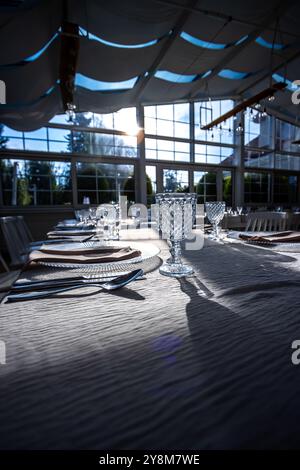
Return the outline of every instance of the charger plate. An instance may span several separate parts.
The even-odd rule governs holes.
[[[82,273],[95,273],[123,272],[125,273],[133,269],[139,268],[143,269],[142,265],[149,260],[155,257],[159,254],[160,250],[156,245],[148,243],[132,241],[129,242],[121,241],[111,242],[107,243],[99,242],[86,242],[82,244],[88,248],[97,248],[105,246],[111,246],[126,247],[130,245],[131,248],[140,251],[142,255],[129,259],[120,261],[105,263],[77,263],[51,262],[41,261],[37,264],[53,268],[66,269],[72,269]]]

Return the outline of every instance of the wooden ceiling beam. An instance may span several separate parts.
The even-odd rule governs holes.
[[[248,107],[249,107],[272,95],[278,91],[284,90],[287,86],[286,83],[281,82],[273,85],[263,90],[254,96],[243,101],[237,105],[231,110],[212,121],[208,124],[200,128],[203,130],[208,130],[214,127],[228,119],[234,116]]]
[[[64,20],[62,23],[61,45],[60,58],[60,66],[59,71],[61,95],[64,110],[67,111],[67,103],[74,103],[75,78],[78,60],[80,44],[79,33],[79,25]]]

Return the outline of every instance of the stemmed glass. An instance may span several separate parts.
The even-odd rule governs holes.
[[[96,224],[96,220],[97,208],[95,207],[90,207],[89,210],[89,219],[94,226]]]
[[[119,218],[120,216],[120,212],[119,205],[114,203],[110,204],[106,204],[104,208],[103,219],[104,226],[108,227],[107,228],[105,239],[106,240],[115,240],[119,239],[119,228],[120,222]]]
[[[219,227],[219,223],[220,223],[224,216],[226,206],[225,202],[208,202],[204,205],[206,206],[206,210],[207,216],[213,227],[213,233],[212,238],[217,241],[220,241]]]
[[[189,237],[192,231],[196,208],[197,195],[194,193],[160,193],[156,195],[156,202],[158,210],[158,228],[161,232],[163,239],[167,239],[171,246],[170,251],[171,257],[161,266],[159,270],[161,274],[173,277],[183,277],[193,273],[193,269],[189,266],[183,264],[181,258],[181,241]]]
[[[78,222],[78,225],[84,225],[88,224],[89,216],[90,215],[88,210],[84,209],[80,210],[75,211],[75,215]]]

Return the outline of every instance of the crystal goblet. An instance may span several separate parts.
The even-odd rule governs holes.
[[[219,227],[219,223],[220,223],[224,216],[226,206],[225,202],[208,202],[204,205],[206,206],[206,210],[207,216],[213,227],[213,231],[212,238],[215,240],[220,241]]]
[[[171,246],[170,251],[171,257],[161,266],[159,270],[161,274],[173,277],[182,277],[193,273],[193,268],[182,263],[181,254],[181,241],[188,238],[191,234],[196,211],[197,194],[193,193],[161,193],[156,195],[156,203],[158,207],[158,227],[162,234],[162,238],[167,239]]]
[[[107,228],[106,233],[107,231],[105,238],[107,240],[118,240],[119,238],[120,213],[119,205],[114,203],[110,203],[112,204],[106,204],[103,206],[104,208],[103,222],[105,227]]]

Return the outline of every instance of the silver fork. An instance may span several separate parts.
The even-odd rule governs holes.
[[[116,290],[124,286],[133,281],[144,274],[142,269],[137,269],[127,274],[119,276],[112,280],[105,283],[80,283],[67,287],[39,292],[34,292],[8,295],[5,300],[6,303],[18,302],[18,301],[39,299],[43,298],[50,297],[58,293],[61,293],[77,289],[88,286],[100,287],[102,289],[106,291]]]

